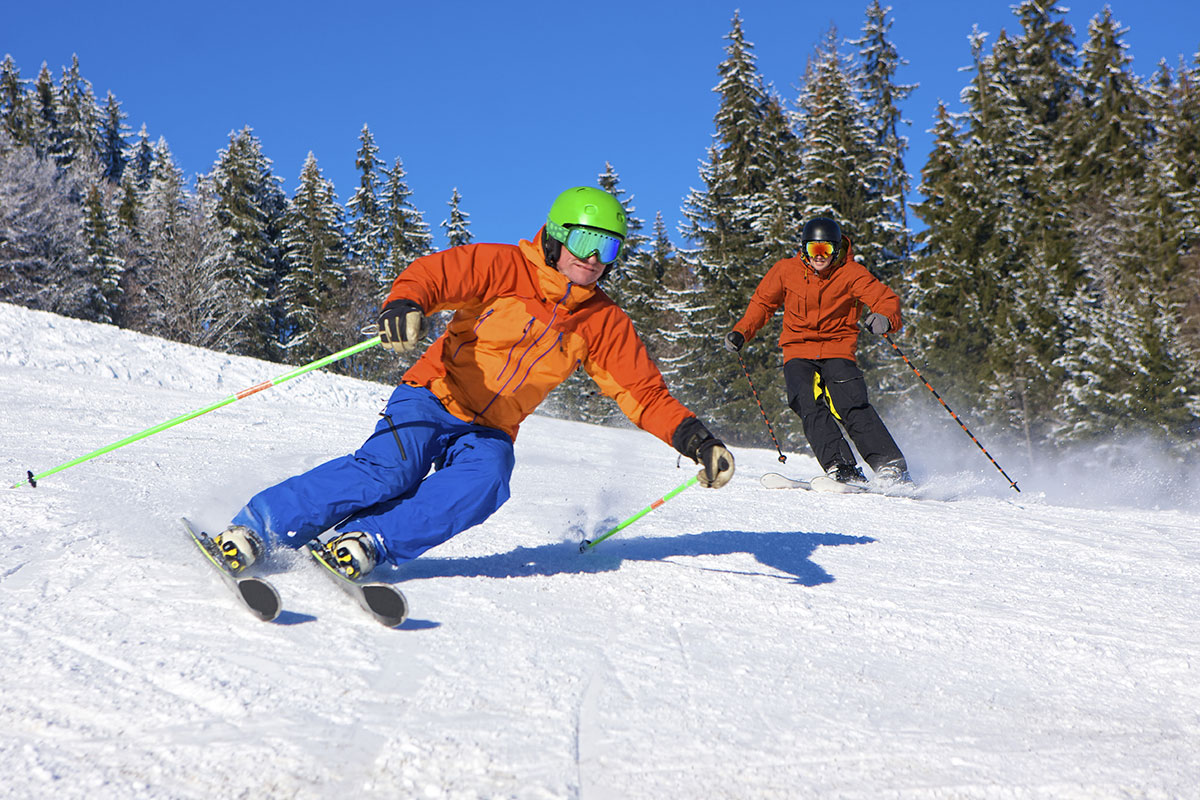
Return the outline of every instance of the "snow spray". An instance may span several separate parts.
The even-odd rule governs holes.
[[[585,539],[580,543],[579,552],[586,552],[619,531],[635,522],[650,512],[698,482],[698,475],[695,475],[677,487],[632,516],[623,521],[602,535],[594,540]]]

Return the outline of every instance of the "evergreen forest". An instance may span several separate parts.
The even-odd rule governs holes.
[[[972,36],[972,64],[962,88],[963,110],[928,109],[935,140],[920,169],[912,169],[900,106],[915,87],[898,82],[905,60],[890,41],[890,10],[871,0],[859,31],[848,38],[831,29],[807,59],[795,96],[784,96],[761,75],[740,12],[733,16],[716,71],[718,108],[695,188],[682,198],[680,229],[669,231],[661,211],[642,219],[612,162],[597,165],[597,183],[624,203],[631,223],[624,256],[602,284],[633,320],[673,391],[729,443],[807,451],[798,421],[785,404],[778,316],[737,356],[720,345],[771,263],[797,253],[803,221],[822,214],[839,219],[859,261],[902,296],[905,328],[887,339],[863,334],[858,349],[875,404],[903,444],[906,419],[943,414],[901,353],[977,433],[1013,443],[1030,462],[1077,445],[1119,449],[1119,441],[1149,441],[1182,464],[1200,457],[1200,51],[1187,63],[1160,62],[1152,76],[1135,75],[1121,38],[1128,32],[1104,9],[1079,36],[1055,7],[1029,0],[1014,5],[1012,33]],[[349,346],[373,323],[395,273],[434,247],[427,214],[415,204],[401,158],[383,159],[367,123],[352,150],[359,181],[344,204],[310,152],[291,197],[250,126],[232,132],[207,173],[187,179],[164,139],[131,130],[117,97],[97,98],[77,59],[55,76],[45,64],[31,79],[7,56],[0,66],[0,301],[121,327],[229,353],[300,365]],[[549,414],[600,424],[629,424],[580,370],[542,408]],[[395,383],[407,363],[376,347],[331,367],[357,377]],[[472,242],[469,217],[457,188],[447,186],[440,226],[451,247]]]

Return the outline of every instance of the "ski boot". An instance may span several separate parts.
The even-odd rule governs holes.
[[[840,463],[831,466],[827,473],[828,477],[840,483],[851,484],[866,484],[867,480],[862,470],[858,466],[851,464]]]
[[[230,572],[236,574],[244,571],[261,557],[265,549],[261,538],[253,531],[247,527],[239,525],[232,525],[214,538],[214,542]]]
[[[333,564],[343,575],[351,580],[356,581],[372,571],[378,562],[377,551],[369,534],[361,532],[345,532],[323,545],[332,557]]]
[[[911,476],[907,470],[905,462],[901,461],[895,461],[880,466],[875,472],[875,480],[880,484],[889,486],[896,485],[909,485],[913,483]]]

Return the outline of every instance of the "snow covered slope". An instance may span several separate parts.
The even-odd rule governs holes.
[[[772,451],[738,450],[738,475],[723,491],[692,488],[584,556],[576,547],[686,480],[671,449],[644,433],[531,417],[518,440],[513,499],[494,518],[384,578],[403,582],[414,613],[400,630],[382,629],[300,558],[282,558],[273,577],[287,609],[276,624],[261,624],[235,604],[177,530],[180,514],[219,528],[254,490],[355,447],[370,429],[390,387],[313,373],[24,488],[0,490],[0,752],[2,797],[595,798],[1021,798],[1196,797],[1200,780],[1200,516],[1193,493],[1157,496],[1145,506],[1051,501],[1062,485],[1012,492],[960,432],[942,454],[965,453],[979,464],[951,476],[929,455],[915,465],[942,497],[967,486],[955,502],[764,490],[756,478],[779,467]],[[0,304],[0,473],[5,485],[290,370]],[[795,455],[787,471],[807,477],[815,462]]]

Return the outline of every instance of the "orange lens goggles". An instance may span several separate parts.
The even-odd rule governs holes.
[[[809,258],[831,258],[834,254],[836,249],[833,243],[821,241],[810,241],[804,243],[804,248],[805,252]]]

